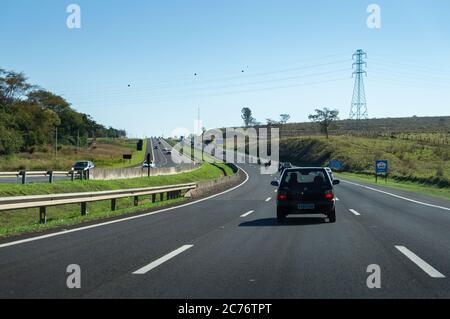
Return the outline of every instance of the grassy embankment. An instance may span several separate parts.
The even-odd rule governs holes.
[[[450,199],[450,146],[435,146],[411,141],[387,138],[375,138],[336,136],[328,138],[316,136],[307,137],[282,139],[280,143],[280,156],[282,161],[290,161],[296,165],[313,166],[327,166],[330,159],[340,160],[344,163],[343,176],[374,183],[374,161],[378,159],[389,160],[390,166],[390,179],[389,186],[428,194]]]
[[[105,201],[88,204],[88,216],[80,216],[80,205],[70,205],[54,207],[49,207],[47,211],[47,224],[43,225],[38,224],[38,210],[34,209],[0,212],[0,237],[15,235],[25,233],[42,231],[61,226],[68,226],[99,219],[142,211],[148,209],[186,201],[182,198],[167,201],[159,202],[159,195],[155,204],[149,202],[149,196],[140,198],[139,207],[134,207],[132,198],[120,199],[117,202],[119,210],[110,212],[110,201]],[[40,184],[14,185],[0,184],[0,197],[9,196],[35,195],[74,192],[83,192],[109,190],[180,184],[215,179],[227,174],[233,174],[232,169],[224,164],[213,165],[205,163],[198,169],[191,172],[167,176],[159,176],[148,178],[141,178],[125,180],[103,181],[59,181],[53,184]]]
[[[33,153],[21,153],[11,156],[0,156],[0,171],[38,170],[67,170],[71,168],[74,163],[79,160],[89,160],[94,162],[97,167],[102,168],[118,168],[138,165],[138,164],[144,161],[147,140],[144,140],[144,144],[143,151],[137,151],[136,148],[137,139],[109,139],[103,138],[97,140],[88,147],[83,147],[79,150],[74,146],[62,145],[58,151],[57,157],[54,151],[51,147],[42,147],[38,149]],[[123,160],[123,154],[129,154],[133,154],[133,159],[130,161]]]

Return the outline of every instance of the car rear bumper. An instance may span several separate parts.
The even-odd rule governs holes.
[[[287,214],[327,214],[335,209],[335,200],[331,201],[308,202],[302,203],[304,202],[277,202],[277,208],[281,211]],[[314,204],[314,209],[300,209],[299,206],[301,204]]]

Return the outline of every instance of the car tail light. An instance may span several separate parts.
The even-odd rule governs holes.
[[[278,197],[279,202],[280,201],[284,201],[287,200],[287,195],[285,194],[279,194]]]
[[[331,191],[326,191],[324,197],[325,199],[330,200],[334,199],[334,193]]]

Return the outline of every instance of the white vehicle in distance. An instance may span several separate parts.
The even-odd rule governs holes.
[[[156,166],[154,162],[150,162],[150,164],[149,164],[146,162],[144,162],[142,166],[142,168],[150,168],[148,167],[152,168],[156,168]]]
[[[87,171],[91,169],[95,168],[95,166],[93,162],[89,161],[79,161],[75,163],[72,168],[73,171]]]

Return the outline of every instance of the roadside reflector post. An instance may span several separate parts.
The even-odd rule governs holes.
[[[50,184],[53,183],[54,179],[54,176],[53,171],[48,171],[47,173],[49,177],[49,182]]]
[[[86,202],[82,202],[81,205],[81,214],[82,216],[86,216],[87,214],[87,204]]]
[[[151,202],[154,203],[156,202],[156,194],[152,194],[151,197]]]
[[[117,201],[115,198],[111,200],[111,211],[116,211],[117,209]]]
[[[134,198],[134,206],[138,206],[139,204],[139,198],[140,197],[136,196]]]
[[[39,223],[42,224],[46,224],[46,207],[40,207],[39,210]]]

